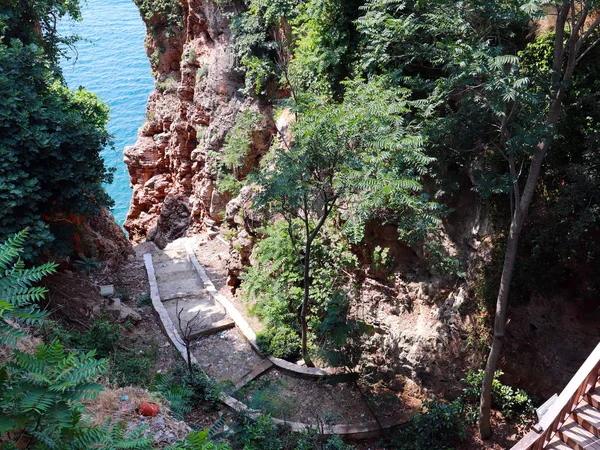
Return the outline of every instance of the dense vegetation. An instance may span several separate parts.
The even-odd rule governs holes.
[[[359,289],[350,282],[362,261],[383,269],[390,264],[388,250],[377,247],[372,255],[360,254],[368,224],[394,224],[402,241],[421,253],[431,273],[450,282],[466,277],[466,257],[448,246],[444,229],[457,199],[467,188],[476,192],[491,212],[495,246],[493,263],[484,268],[475,293],[491,315],[497,297],[496,336],[486,372],[467,373],[465,393],[454,402],[430,401],[387,446],[395,448],[446,448],[465,437],[465,421],[476,421],[480,397],[482,436],[489,436],[489,408],[493,405],[506,417],[529,417],[533,408],[526,393],[501,385],[495,368],[502,342],[509,288],[517,300],[569,287],[580,299],[597,302],[600,283],[597,271],[600,185],[597,148],[600,117],[597,100],[599,60],[597,21],[585,30],[567,20],[570,5],[574,14],[594,16],[594,2],[485,1],[323,0],[222,0],[214,3],[229,8],[235,55],[246,80],[242,95],[273,102],[279,114],[290,116],[292,138],[281,132],[258,170],[250,174],[245,164],[253,129],[262,118],[251,112],[242,113],[226,138],[224,152],[211,169],[221,191],[236,195],[246,183],[254,186],[253,206],[268,216],[254,252],[254,264],[245,275],[241,289],[269,329],[257,338],[263,352],[292,360],[303,357],[308,366],[313,358],[353,372],[360,361],[363,338],[374,330],[351,315],[350,306]],[[104,373],[113,384],[143,386],[170,400],[174,415],[181,417],[197,406],[215,409],[222,389],[196,367],[182,367],[160,376],[147,375],[156,349],[129,351],[118,348],[120,328],[100,318],[85,333],[69,334],[56,326],[41,332],[46,341],[31,354],[13,349],[25,327],[41,325],[46,315],[36,304],[46,292],[34,284],[55,270],[52,263],[28,269],[22,261],[71,253],[71,238],[85,218],[112,204],[101,185],[111,179],[99,153],[111,140],[105,129],[109,111],[96,96],[82,89],[72,92],[66,87],[57,64],[63,47],[75,41],[56,34],[55,19],[79,16],[78,3],[64,0],[13,0],[0,6],[0,241],[7,240],[0,248],[0,342],[11,348],[9,362],[0,369],[0,439],[9,448],[151,448],[151,439],[140,429],[127,433],[123,424],[92,425],[85,420],[83,401],[94,398],[102,388],[96,381]],[[259,417],[237,417],[226,440],[215,437],[213,431],[192,433],[171,448],[348,449],[340,439],[324,439],[312,431],[291,435],[266,416]],[[169,0],[136,0],[155,37],[166,25],[165,38],[182,24],[180,3]],[[555,24],[547,25],[549,7],[556,9]]]
[[[497,298],[494,333],[482,395],[482,434],[488,438],[492,383],[504,335],[509,287],[514,283],[514,297],[528,298],[533,293],[552,292],[571,282],[582,299],[597,298],[597,277],[590,272],[598,250],[593,238],[598,231],[597,122],[596,88],[598,27],[594,1],[537,2],[517,1],[412,2],[400,0],[333,1],[329,0],[283,1],[246,0],[232,20],[236,54],[246,78],[245,95],[267,98],[292,117],[292,141],[282,134],[256,175],[237,179],[254,184],[257,194],[253,204],[286,222],[267,231],[267,238],[259,244],[256,263],[246,276],[242,289],[258,301],[256,309],[268,323],[278,324],[280,331],[270,330],[263,342],[267,350],[296,357],[298,341],[290,334],[294,330],[300,335],[302,356],[309,365],[322,325],[328,317],[320,285],[329,283],[325,298],[352,297],[352,289],[336,275],[322,272],[328,263],[311,261],[319,242],[361,243],[365,226],[372,221],[397,224],[400,239],[423,252],[434,274],[464,277],[460,256],[443,245],[442,225],[465,185],[477,193],[493,214],[496,247],[493,264],[485,268],[478,294],[490,313]],[[352,272],[351,258],[345,266],[339,259],[333,265]],[[275,237],[289,241],[272,247]],[[281,92],[289,94],[287,100],[276,100]],[[522,233],[521,252],[516,250]],[[278,295],[287,300],[274,302]]]
[[[76,19],[80,16],[78,3],[58,0],[4,2],[0,9],[0,95],[3,99],[0,108],[0,240],[27,227],[31,230],[25,256],[29,259],[38,258],[41,254],[68,255],[73,251],[72,235],[77,232],[83,218],[95,215],[101,208],[113,204],[101,184],[111,181],[112,175],[105,167],[99,153],[111,142],[105,127],[108,121],[108,108],[93,94],[82,89],[73,92],[67,88],[61,76],[58,61],[66,45],[71,45],[76,38],[60,36],[56,30],[56,20],[69,15]]]

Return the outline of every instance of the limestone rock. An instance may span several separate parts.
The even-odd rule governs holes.
[[[106,313],[115,321],[122,322],[130,321],[134,323],[140,322],[142,318],[140,314],[132,308],[122,303],[119,298],[112,298],[104,307],[96,306],[93,310],[93,314],[96,316],[100,316]]]

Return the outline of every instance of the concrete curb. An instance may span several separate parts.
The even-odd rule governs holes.
[[[352,439],[361,439],[379,436],[387,430],[405,423],[405,420],[386,424],[381,426],[375,421],[353,424],[342,424],[318,426],[318,425],[299,422],[291,422],[274,418],[274,423],[287,426],[294,432],[299,432],[309,429],[317,429],[322,435],[340,435]],[[149,281],[152,304],[159,317],[162,328],[171,342],[179,352],[184,360],[187,361],[187,353],[179,334],[162,303],[160,299],[156,277],[151,254],[147,253],[143,255]],[[252,347],[256,346],[256,335],[247,322],[236,309],[233,304],[218,292],[197,260],[187,242],[186,249],[207,290],[226,310],[251,344],[253,343],[243,331],[245,329],[238,325],[237,317],[255,343]],[[220,401],[236,412],[248,414],[252,417],[261,416],[260,412],[249,408],[246,404],[226,394],[220,393]],[[274,358],[269,358],[273,364],[283,369],[304,375],[319,371],[318,377],[329,374],[321,369],[309,370],[313,368],[307,368]],[[192,364],[198,364],[197,358],[190,354]],[[276,361],[286,363],[285,367],[278,365]],[[260,376],[264,371],[256,375]]]
[[[182,356],[187,363],[187,353],[182,340],[178,332],[160,298],[156,276],[151,254],[148,253],[143,255],[150,286],[150,293],[152,304],[160,319],[161,326],[169,339]],[[193,353],[190,357],[192,364],[199,364]]]
[[[232,319],[244,337],[258,354],[263,356],[256,342],[256,334],[248,323],[233,304],[224,296],[220,294],[208,276],[202,265],[199,262],[189,242],[185,242],[185,247],[189,257],[200,278],[206,289],[221,306],[225,309],[227,313]],[[319,378],[331,375],[328,369],[312,368],[298,365],[279,358],[271,356],[266,356],[275,366],[285,371],[297,374],[301,376]]]

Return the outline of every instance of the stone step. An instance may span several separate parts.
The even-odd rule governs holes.
[[[235,382],[235,389],[238,390],[262,374],[269,369],[275,365],[268,359],[266,358],[252,368],[250,372],[245,375],[239,380]]]
[[[582,427],[576,422],[572,418],[568,418],[563,425],[557,432],[558,437],[572,448],[576,450],[600,450],[600,439]]]
[[[196,295],[165,301],[162,302],[171,320],[182,336],[187,336],[191,339],[204,335],[218,332],[225,329],[231,328],[236,325],[226,314],[222,307],[214,302],[210,296],[200,296]]]
[[[584,400],[582,400],[577,406],[577,407],[573,412],[573,417],[575,421],[588,431],[593,434],[597,437],[600,437],[600,410],[597,409]]]
[[[181,284],[186,284],[189,280],[193,281],[199,279],[192,265],[192,267],[186,270],[182,270],[170,272],[156,272],[156,278],[160,288],[161,283],[172,283],[177,281]]]
[[[201,293],[204,291],[204,287],[198,277],[197,276],[191,277],[181,280],[166,281],[163,279],[162,281],[158,281],[158,288],[159,294],[162,300],[172,299],[173,298],[186,297],[192,295]]]
[[[555,436],[548,444],[545,448],[547,450],[572,450],[572,447],[571,447],[557,437]]]
[[[168,244],[160,253],[161,253],[167,257],[173,259],[182,259],[187,257],[187,252],[184,245],[178,242]]]
[[[595,390],[590,393],[587,394],[586,398],[587,402],[596,408],[600,409],[600,387],[597,387]]]
[[[166,260],[163,262],[152,259],[155,267],[155,272],[161,275],[181,272],[186,271],[193,271],[194,269],[192,264],[187,260],[174,261],[172,260]]]

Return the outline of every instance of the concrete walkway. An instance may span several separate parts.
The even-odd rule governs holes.
[[[192,339],[205,335],[209,335],[235,326],[234,321],[229,318],[223,308],[206,291],[193,265],[190,261],[182,239],[169,244],[164,250],[157,249],[153,252],[152,256],[160,298],[172,321],[182,337]]]
[[[155,247],[144,258],[149,279],[153,305],[159,316],[164,330],[173,344],[186,360],[185,340],[191,340],[191,360],[202,367],[204,371],[220,381],[230,381],[237,391],[260,377],[275,378],[283,390],[279,396],[283,398],[289,397],[289,403],[299,404],[296,395],[302,391],[312,402],[303,409],[316,413],[325,396],[332,397],[327,403],[327,408],[335,408],[344,422],[349,411],[361,413],[359,418],[355,417],[352,424],[326,425],[321,431],[326,434],[337,434],[359,437],[366,437],[403,422],[407,419],[393,420],[384,424],[372,415],[363,400],[350,395],[349,388],[323,386],[316,380],[330,375],[326,370],[304,367],[261,354],[257,347],[255,333],[246,321],[229,301],[218,292],[194,254],[194,249],[198,247],[198,238],[182,238],[170,243],[163,251]],[[248,411],[248,406],[228,395],[222,394],[222,401],[237,412]],[[292,422],[275,418],[275,423],[285,423],[295,431],[301,431],[317,425],[301,422]],[[293,388],[298,383],[304,383],[300,389]],[[280,373],[279,369],[285,370],[286,374]],[[277,370],[270,371],[275,365]]]

